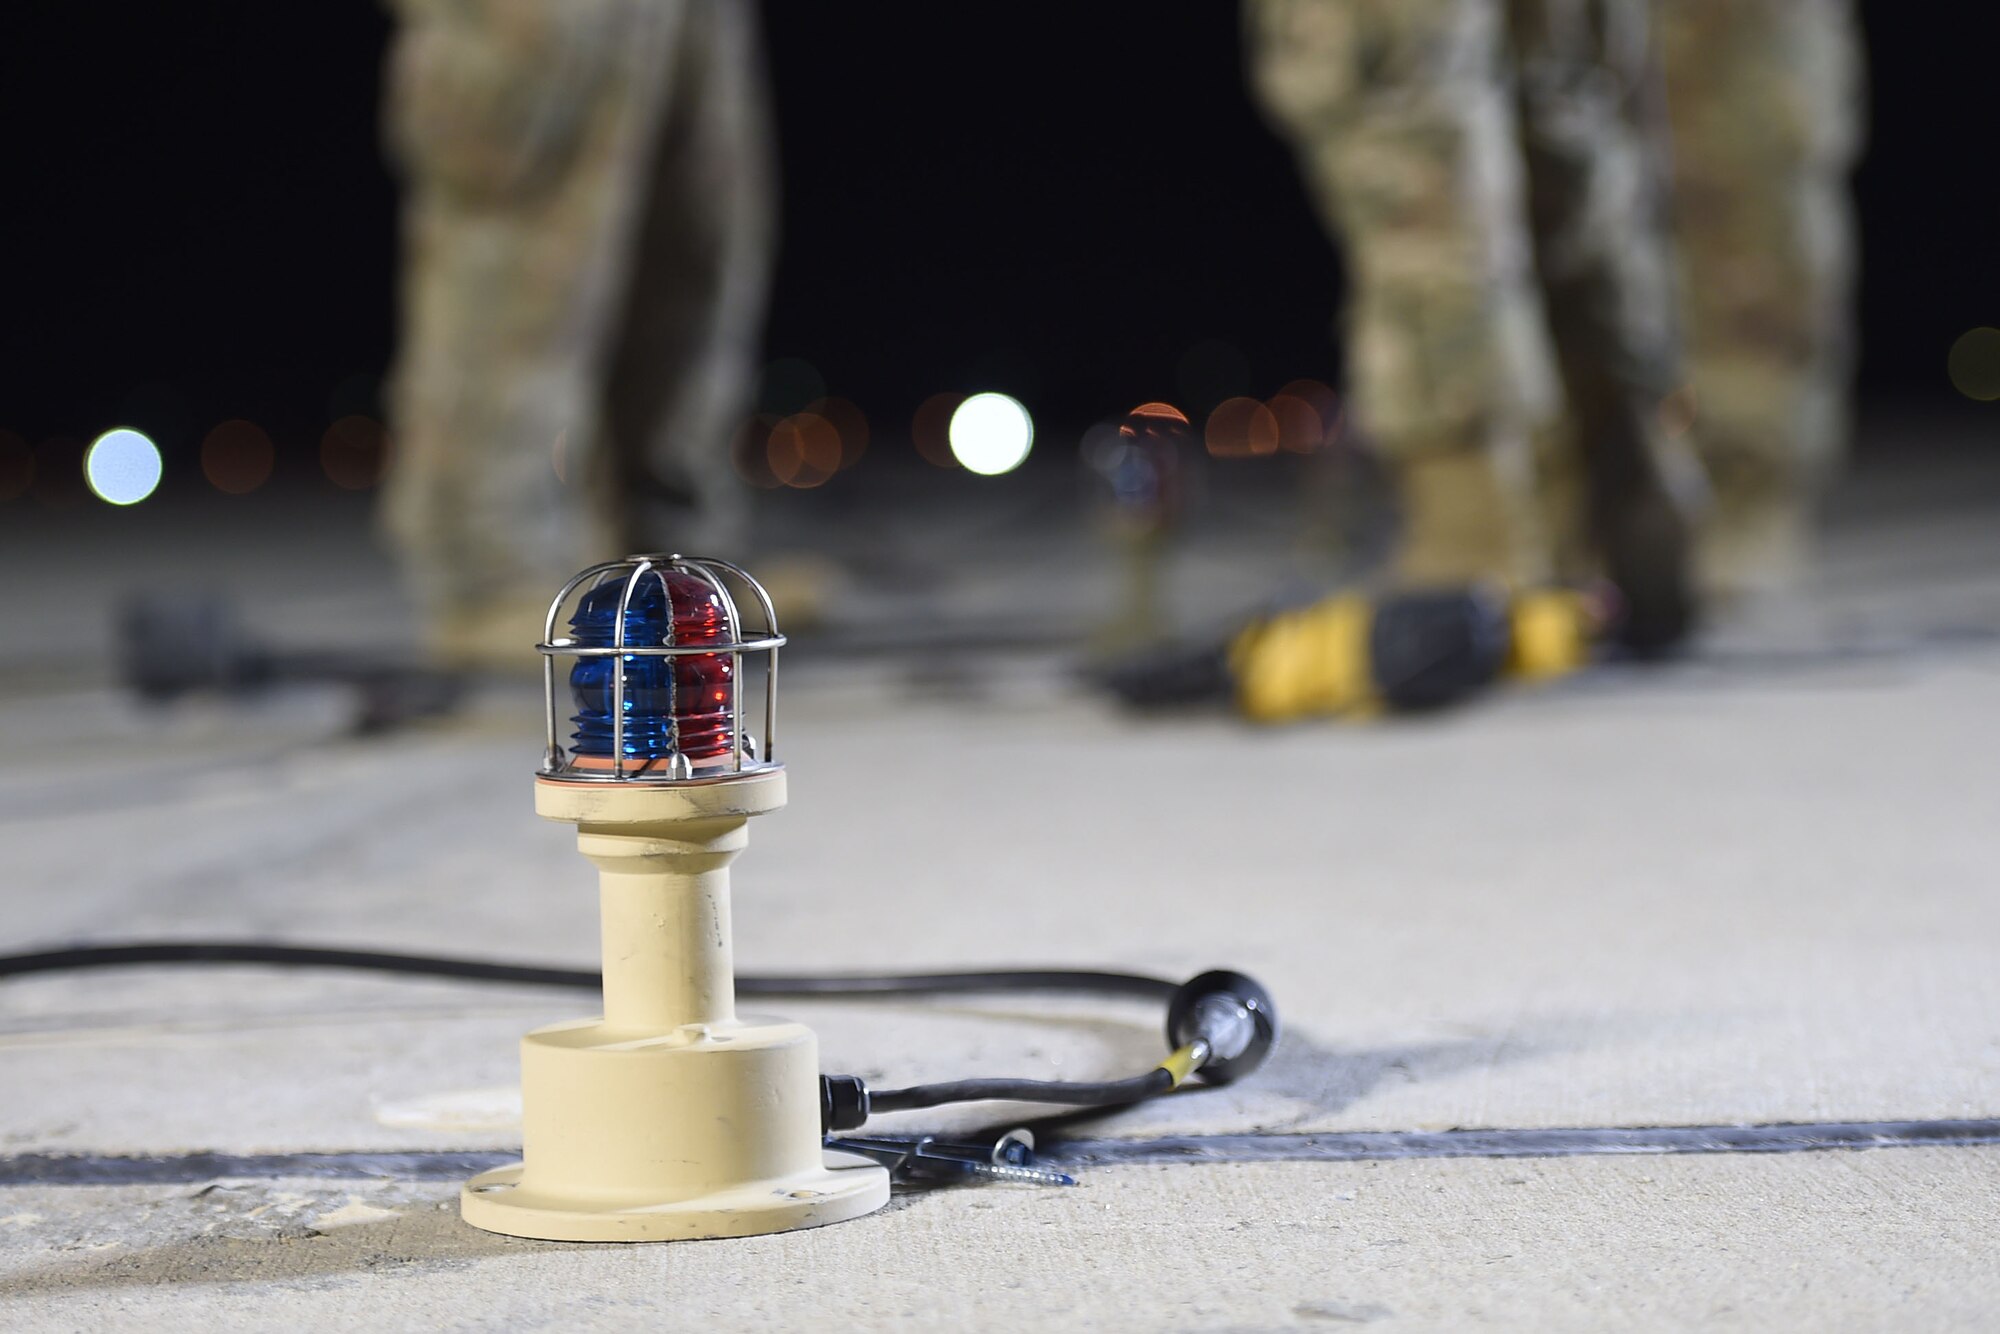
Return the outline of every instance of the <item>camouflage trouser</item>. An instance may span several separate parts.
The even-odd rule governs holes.
[[[772,243],[770,150],[753,6],[709,0],[396,0],[402,25],[392,55],[386,108],[392,153],[406,181],[403,328],[392,388],[393,450],[383,515],[431,628],[446,650],[481,657],[483,640],[520,645],[523,615],[580,565],[661,540],[662,519],[680,519],[666,540],[696,550],[733,517],[726,435],[746,411]]]
[[[1652,0],[1252,0],[1254,81],[1276,125],[1294,142],[1322,210],[1344,247],[1353,292],[1346,318],[1354,417],[1405,475],[1412,528],[1408,562],[1421,577],[1579,573],[1585,548],[1615,544],[1638,496],[1668,497],[1678,509],[1699,478],[1658,407],[1682,382],[1669,217],[1685,232],[1705,224],[1687,208],[1668,214],[1662,55]],[[1713,22],[1667,33],[1666,56],[1691,53],[1696,39],[1725,40],[1732,25]],[[1767,161],[1763,178],[1734,181],[1730,188],[1761,197],[1785,188],[1785,165]],[[1813,0],[1713,0],[1694,9],[1793,9]],[[1680,61],[1682,107],[1708,96]],[[1714,171],[1739,168],[1742,154],[1716,156]],[[1691,276],[1706,249],[1691,244]]]
[[[1714,484],[1717,509],[1709,558],[1713,583],[1755,581],[1757,564],[1784,564],[1806,506],[1844,450],[1851,357],[1852,222],[1847,179],[1859,150],[1862,128],[1860,49],[1851,0],[1664,0],[1658,11],[1674,148],[1673,232],[1681,269],[1681,302],[1693,439]]]

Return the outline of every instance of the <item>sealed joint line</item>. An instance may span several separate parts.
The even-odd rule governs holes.
[[[1835,1150],[2000,1145],[2000,1118],[1752,1125],[1253,1134],[1057,1141],[1045,1146],[1043,1161],[1066,1166],[1178,1163],[1330,1162],[1463,1158],[1530,1158],[1625,1155],[1781,1153]],[[212,1152],[152,1156],[34,1153],[0,1156],[0,1187],[189,1184],[231,1179],[458,1180],[518,1159],[518,1150],[481,1151],[313,1152],[240,1155]]]
[[[317,1178],[347,1180],[457,1180],[519,1159],[518,1150],[447,1152],[309,1152],[242,1155],[210,1152],[155,1156],[28,1154],[0,1157],[0,1187],[31,1185],[115,1185],[188,1184],[233,1179]]]
[[[1070,1140],[1049,1144],[1044,1157],[1069,1165],[1187,1162],[1375,1161],[1422,1158],[1523,1158],[1649,1154],[1780,1153],[1827,1150],[2000,1144],[2000,1119],[1813,1123],[1728,1126],[1448,1130],[1435,1132],[1340,1132],[1305,1134],[1182,1136],[1147,1139]]]

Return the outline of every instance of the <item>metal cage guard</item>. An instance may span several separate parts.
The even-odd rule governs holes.
[[[634,556],[589,567],[569,580],[551,602],[538,652],[544,655],[545,755],[540,775],[570,781],[609,782],[698,782],[776,767],[775,744],[778,650],[787,640],[778,630],[774,606],[766,590],[743,569],[726,561],[669,554]],[[681,748],[678,700],[670,696],[670,754],[661,773],[652,772],[659,759],[628,766],[625,750],[626,660],[630,657],[668,657],[727,654],[731,660],[731,743],[727,774],[695,776],[693,764]],[[613,660],[613,729],[611,767],[607,772],[579,767],[560,743],[557,713],[556,658],[608,657]],[[728,638],[722,643],[691,645],[674,644],[673,595],[663,573],[669,571],[692,575],[709,585],[718,596],[728,628]],[[609,646],[586,646],[556,635],[557,626],[571,597],[588,582],[586,593],[619,576],[625,577]],[[627,615],[635,592],[649,573],[659,580],[666,611],[666,641],[656,645],[627,643]],[[742,667],[745,654],[765,654],[765,717],[762,744],[743,730]],[[725,575],[732,577],[756,600],[764,621],[759,637],[747,639],[736,599],[730,594]],[[678,691],[675,673],[668,672],[669,691]]]

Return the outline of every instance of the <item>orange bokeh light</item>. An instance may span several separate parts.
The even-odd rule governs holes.
[[[920,456],[935,466],[955,470],[962,467],[950,448],[949,425],[953,414],[966,397],[963,393],[949,391],[932,395],[919,405],[912,419],[912,441]]]
[[[85,445],[82,440],[59,435],[42,441],[35,450],[31,480],[32,493],[38,502],[49,508],[60,509],[84,502],[90,495],[84,476]]]
[[[1278,427],[1280,447],[1288,452],[1305,454],[1316,451],[1325,439],[1325,430],[1319,414],[1306,400],[1283,393],[1273,396],[1267,405]]]
[[[835,397],[826,397],[807,405],[805,412],[822,418],[836,430],[840,444],[839,471],[849,469],[859,462],[869,445],[870,429],[866,417],[858,406],[846,399]]]
[[[1682,385],[1662,397],[1658,406],[1658,418],[1662,432],[1669,438],[1678,438],[1684,435],[1693,427],[1697,414],[1697,401],[1695,391],[1691,385]]]
[[[1338,395],[1328,386],[1315,380],[1304,379],[1288,382],[1268,403],[1279,424],[1281,448],[1294,453],[1311,453],[1333,444],[1340,434],[1344,417]]]
[[[1204,433],[1204,443],[1209,453],[1216,458],[1237,458],[1269,456],[1277,451],[1280,437],[1279,421],[1270,408],[1254,399],[1234,396],[1218,404],[1208,417]]]
[[[35,474],[35,459],[33,450],[24,438],[9,431],[0,430],[0,500],[12,500],[27,494],[32,487]]]
[[[772,473],[784,485],[802,489],[809,489],[822,485],[840,470],[842,457],[842,436],[830,420],[816,413],[802,412],[782,419],[771,429],[766,452]]]
[[[275,450],[269,437],[261,428],[246,420],[232,419],[216,425],[203,440],[200,451],[200,461],[204,476],[218,490],[230,495],[243,495],[255,491],[269,480],[274,468]]]
[[[348,490],[367,490],[378,484],[385,473],[390,441],[386,430],[381,423],[363,415],[355,414],[340,418],[331,424],[323,435],[320,444],[320,460],[323,471],[335,485]]]
[[[732,463],[739,478],[751,486],[766,490],[780,487],[782,483],[772,470],[769,457],[770,434],[778,419],[768,414],[759,413],[749,418],[740,426],[732,439],[730,450]]]
[[[1176,422],[1184,426],[1189,424],[1189,419],[1179,408],[1164,402],[1155,401],[1141,404],[1130,411],[1126,416],[1141,418],[1160,419],[1170,422]]]

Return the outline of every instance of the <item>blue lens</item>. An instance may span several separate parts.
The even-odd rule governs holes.
[[[624,654],[624,756],[629,760],[659,760],[674,754],[677,719],[679,751],[693,761],[728,755],[733,734],[733,668],[728,654],[668,656]],[[732,633],[720,596],[705,580],[672,569],[644,574],[625,611],[625,643],[630,646],[695,645],[728,642]],[[579,756],[612,756],[616,699],[613,656],[578,658],[569,677],[576,712],[572,751]],[[626,579],[602,583],[584,595],[571,619],[572,640],[580,646],[611,647]]]

